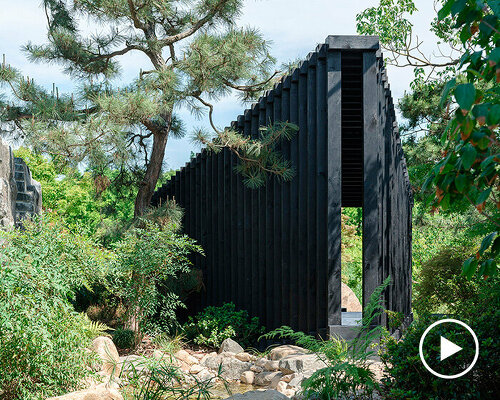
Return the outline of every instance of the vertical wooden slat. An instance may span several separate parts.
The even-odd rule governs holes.
[[[299,230],[299,274],[301,278],[299,281],[299,316],[300,330],[309,333],[310,329],[308,324],[309,306],[308,302],[309,298],[308,293],[308,242],[308,205],[309,195],[307,191],[308,173],[308,165],[309,161],[308,152],[307,110],[307,76],[308,62],[304,61],[300,67],[298,93],[299,99],[299,133],[298,137],[299,141],[298,179],[299,189]]]
[[[317,244],[316,206],[317,188],[316,176],[318,160],[317,157],[317,102],[316,93],[317,53],[312,53],[309,58],[308,62],[307,79],[307,157],[308,161],[307,182],[308,205],[307,206],[307,264],[308,308],[307,316],[309,332],[314,334],[317,330],[317,306],[316,299],[317,291],[316,287],[317,281],[317,252],[316,248]]]
[[[263,298],[264,293],[261,289],[261,286],[264,281],[262,266],[259,261],[259,238],[260,230],[258,219],[259,221],[259,195],[258,190],[252,189],[247,189],[250,191],[251,201],[251,230],[252,240],[251,255],[252,259],[251,266],[252,275],[251,280],[252,306],[252,315],[261,315],[261,321],[263,321],[265,313],[262,312],[265,304],[265,297]],[[258,137],[259,131],[259,107],[257,103],[252,107],[251,130],[251,136],[254,140]]]
[[[252,281],[255,275],[255,270],[253,267],[253,248],[252,233],[253,229],[252,212],[252,204],[253,200],[251,190],[243,185],[243,197],[244,221],[243,225],[244,229],[244,265],[244,269],[243,273],[244,277],[244,285],[243,290],[245,303],[245,308],[251,312],[253,309],[253,286]],[[251,137],[252,127],[252,110],[246,110],[244,114],[244,128],[243,132],[246,137]],[[243,251],[243,246],[238,247]]]
[[[267,194],[268,188],[262,187],[257,189],[258,203],[258,214],[257,221],[259,229],[258,256],[259,269],[261,270],[260,293],[264,294],[261,300],[262,316],[266,326],[271,326],[272,324],[271,318],[272,300],[271,296],[272,284],[272,271],[268,263],[266,247],[267,245],[267,237],[269,233],[267,229],[268,222],[267,215]],[[259,101],[258,105],[259,111],[259,115],[258,124],[259,128],[267,126],[266,113],[267,103],[265,98],[263,96]],[[261,133],[259,131],[259,139]]]
[[[327,81],[326,58],[326,46],[322,45],[318,53],[318,60],[316,78],[316,107],[317,129],[317,157],[316,180],[317,184],[316,203],[316,220],[317,230],[316,234],[317,248],[316,263],[317,267],[316,296],[317,322],[318,332],[324,339],[328,332],[328,315],[327,300],[328,296],[327,285],[328,280],[327,269],[328,264],[327,219],[327,147],[328,143],[327,138]]]
[[[299,329],[299,314],[300,294],[298,290],[301,277],[299,273],[299,257],[298,249],[300,241],[298,227],[298,198],[299,190],[298,179],[299,139],[300,131],[291,142],[290,155],[290,159],[296,173],[293,181],[290,186],[290,287],[291,309],[290,325],[295,330]],[[298,81],[299,73],[296,69],[291,76],[290,85],[290,121],[298,126],[298,106],[299,102],[298,93]]]
[[[328,185],[327,189],[328,197],[327,220],[328,242],[328,282],[328,325],[341,325],[341,205],[341,56],[340,51],[329,51],[327,61],[327,104],[328,108],[327,157],[328,174],[327,179]]]
[[[282,271],[282,296],[283,300],[282,315],[282,324],[291,326],[291,309],[293,302],[291,296],[296,296],[291,291],[291,281],[290,242],[291,238],[290,233],[290,225],[291,217],[290,210],[291,186],[294,182],[294,180],[282,183],[281,200],[282,207],[281,236],[281,244],[280,248],[282,263],[281,267]],[[286,77],[282,82],[281,103],[281,120],[285,122],[290,122],[290,77]],[[285,141],[282,145],[282,153],[285,160],[291,161],[291,141]]]
[[[274,306],[275,326],[281,326],[284,324],[283,319],[284,310],[287,309],[289,298],[285,294],[288,289],[288,284],[284,282],[283,278],[286,278],[283,273],[282,264],[282,254],[281,250],[282,242],[282,215],[283,207],[281,202],[282,186],[282,180],[275,178],[272,183],[274,192],[273,203],[273,240],[272,253],[274,269],[275,288],[276,292],[273,296],[276,299],[282,299],[281,302],[274,300]],[[281,100],[282,85],[280,82],[273,91],[272,118],[273,123],[281,122]],[[282,153],[283,149],[283,141],[277,145],[277,151]]]
[[[363,92],[364,160],[363,237],[363,307],[367,304],[371,295],[376,287],[380,284],[379,277],[380,261],[381,257],[380,250],[379,201],[380,183],[379,179],[380,161],[379,147],[380,135],[377,94],[378,90],[376,56],[375,52],[363,52]]]

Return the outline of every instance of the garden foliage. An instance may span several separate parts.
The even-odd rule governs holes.
[[[369,302],[363,311],[362,324],[356,338],[346,342],[341,339],[331,338],[327,340],[318,339],[300,332],[294,332],[290,327],[281,327],[265,335],[266,339],[283,338],[290,339],[298,345],[310,350],[325,363],[325,367],[316,371],[308,378],[302,382],[303,394],[306,399],[322,399],[357,398],[371,398],[372,394],[378,387],[373,371],[368,367],[368,359],[376,353],[371,346],[382,337],[382,326],[374,326],[374,322],[383,314],[381,294],[391,281],[388,277],[385,282],[374,291]]]
[[[68,231],[61,222],[47,215],[32,222],[26,221],[24,229],[1,234],[0,255],[0,332],[0,379],[1,397],[7,399],[42,399],[80,387],[83,378],[91,373],[88,369],[93,357],[86,349],[94,336],[99,334],[98,326],[92,323],[82,314],[77,313],[69,302],[78,287],[91,285],[105,276],[109,254],[98,247],[86,237]]]
[[[476,295],[458,300],[454,307],[456,311],[454,317],[466,322],[476,334],[480,342],[480,349],[478,361],[471,372],[460,378],[444,381],[433,375],[426,370],[419,357],[419,343],[424,330],[439,318],[428,315],[424,315],[410,325],[402,340],[398,341],[391,337],[386,337],[383,344],[384,348],[381,357],[386,369],[386,376],[384,380],[386,397],[392,399],[410,400],[471,399],[495,399],[500,389],[500,344],[497,338],[500,337],[500,306],[499,283],[498,279],[479,280],[474,284],[479,288]],[[447,338],[466,350],[457,353],[447,361],[452,364],[442,366],[456,371],[456,366],[461,364],[468,365],[472,358],[469,349],[473,351],[474,347],[468,340],[469,336],[464,337],[461,329],[449,323],[444,333]],[[438,352],[439,340],[433,344],[434,351]]]
[[[234,339],[244,347],[254,346],[258,339],[264,332],[264,328],[260,326],[258,317],[250,318],[246,310],[236,310],[234,303],[226,303],[220,307],[210,306],[205,309],[194,317],[189,317],[188,322],[183,325],[183,330],[186,338],[197,344],[214,348],[219,348],[223,341],[228,338]]]

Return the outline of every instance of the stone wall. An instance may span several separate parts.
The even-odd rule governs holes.
[[[14,157],[11,148],[0,139],[0,229],[10,229],[15,226],[20,226],[23,219],[35,214],[40,213],[42,204],[41,186],[39,182],[33,180],[30,170],[22,158]]]

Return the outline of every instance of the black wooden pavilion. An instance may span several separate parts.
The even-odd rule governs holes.
[[[341,207],[363,207],[363,305],[367,302],[374,289],[390,275],[393,281],[384,293],[385,307],[409,317],[411,313],[411,235],[412,193],[396,121],[394,107],[377,37],[363,36],[330,36],[295,69],[233,123],[233,127],[252,137],[259,137],[259,127],[277,121],[289,121],[299,126],[299,132],[291,142],[282,143],[280,150],[293,164],[296,174],[292,181],[286,183],[274,178],[259,190],[246,188],[233,168],[239,160],[228,150],[215,153],[202,150],[153,195],[153,205],[158,205],[167,198],[174,198],[185,210],[184,231],[201,244],[207,255],[194,257],[194,265],[203,272],[204,288],[197,303],[202,307],[231,301],[255,316],[269,329],[285,325],[301,331],[323,335],[328,332],[349,336],[341,323]]]

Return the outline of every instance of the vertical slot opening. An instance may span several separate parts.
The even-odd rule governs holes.
[[[363,132],[363,56],[362,52],[342,52],[341,69],[341,141],[342,153],[341,168],[342,194],[341,265],[342,287],[341,291],[342,325],[349,326],[357,326],[362,317],[362,284],[363,280],[362,251],[363,180],[364,175]]]

